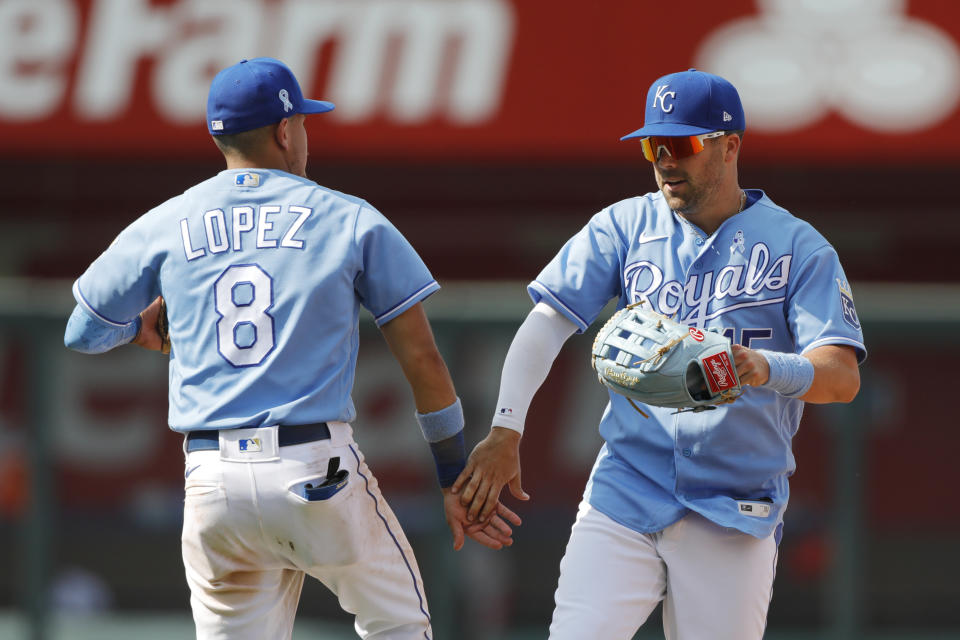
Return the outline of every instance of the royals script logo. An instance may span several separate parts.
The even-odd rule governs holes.
[[[747,264],[730,264],[719,270],[690,275],[686,282],[667,280],[662,269],[650,261],[640,261],[628,265],[624,271],[624,285],[632,304],[646,299],[661,313],[671,317],[675,315],[680,323],[704,327],[706,322],[727,313],[745,308],[783,303],[788,282],[792,255],[787,254],[774,259],[768,246],[762,242],[752,246]]]

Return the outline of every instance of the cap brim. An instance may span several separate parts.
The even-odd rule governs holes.
[[[690,125],[675,123],[654,123],[637,130],[620,138],[621,141],[633,138],[640,138],[652,136],[684,136],[697,135],[714,132],[713,129]]]
[[[304,99],[303,104],[300,110],[300,113],[307,114],[315,114],[328,112],[333,110],[336,106],[331,102],[318,100]]]

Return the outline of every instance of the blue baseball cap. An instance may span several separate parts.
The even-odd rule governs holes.
[[[739,94],[732,84],[722,77],[692,69],[685,71],[666,75],[655,81],[648,91],[643,127],[621,138],[625,139],[653,136],[687,136],[722,131],[745,130],[745,118]]]
[[[207,126],[211,135],[226,135],[244,132],[279,122],[284,118],[297,114],[311,114],[327,112],[334,109],[334,104],[326,101],[304,99],[300,86],[291,70],[281,61],[266,56],[249,60],[245,59],[220,71],[212,80],[207,103]]]

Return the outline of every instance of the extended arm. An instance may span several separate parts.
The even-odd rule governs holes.
[[[454,485],[454,492],[461,492],[461,503],[469,506],[468,518],[483,521],[491,513],[498,500],[503,486],[507,483],[513,496],[524,501],[530,498],[522,489],[519,455],[519,445],[527,411],[534,395],[545,380],[557,355],[565,342],[577,329],[576,325],[546,303],[538,303],[519,328],[505,358],[497,407],[489,435],[475,447],[464,470]]]
[[[157,320],[160,310],[160,298],[158,297],[134,320],[124,325],[119,325],[100,319],[78,304],[68,320],[63,343],[69,348],[87,354],[101,354],[123,344],[135,344],[149,350],[160,350],[162,341],[157,329]]]
[[[110,324],[94,316],[78,304],[74,309],[68,320],[64,336],[64,343],[68,348],[87,354],[98,354],[106,352],[120,345],[130,343],[139,332],[141,321],[139,317],[124,325]]]
[[[781,392],[776,375],[771,382],[771,358],[786,360],[781,366],[787,375],[802,380],[810,375],[789,361],[804,357],[810,365],[800,365],[812,367],[812,380],[807,380],[798,388],[790,389],[784,394],[810,403],[821,404],[840,402],[845,403],[853,400],[860,388],[860,378],[856,352],[852,347],[844,345],[827,345],[815,348],[802,355],[786,354],[768,354],[733,344],[734,357],[742,384],[753,386],[769,386]]]
[[[452,492],[450,486],[464,464],[463,416],[454,386],[444,361],[436,346],[430,326],[421,304],[419,303],[382,326],[381,330],[392,353],[399,363],[412,390],[417,411],[417,418],[434,455],[443,494],[446,518],[454,537],[454,549],[462,547],[464,534],[491,548],[498,549],[502,546],[512,544],[511,529],[504,518],[516,525],[520,524],[519,517],[502,505],[498,505],[497,513],[488,521],[471,525],[466,518],[466,510]]]

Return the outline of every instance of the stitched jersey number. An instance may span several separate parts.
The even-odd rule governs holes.
[[[747,348],[751,348],[752,341],[770,339],[773,334],[772,328],[745,328],[741,330],[741,339],[739,344]],[[735,329],[732,327],[727,327],[722,334],[729,339],[732,343],[736,343],[735,338]]]
[[[215,284],[215,308],[220,318],[217,323],[218,348],[221,355],[235,367],[258,366],[275,347],[274,319],[268,312],[273,305],[272,278],[257,265],[234,265],[225,270]]]

